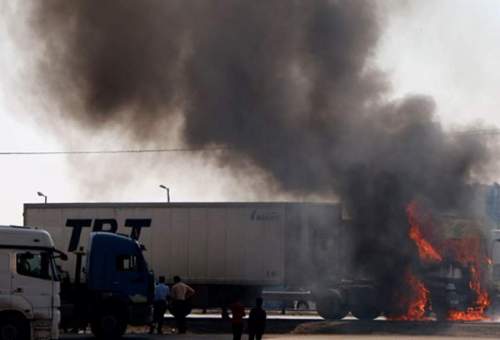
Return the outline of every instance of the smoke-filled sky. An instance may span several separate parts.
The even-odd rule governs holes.
[[[500,5],[495,1],[416,1],[375,3],[322,1],[305,2],[155,1],[57,1],[32,2],[0,0],[0,113],[2,120],[1,146],[4,151],[122,149],[188,146],[193,147],[227,146],[231,149],[217,152],[132,155],[64,156],[1,156],[4,223],[21,223],[22,202],[38,201],[37,190],[49,195],[49,201],[161,201],[165,194],[157,185],[166,184],[175,201],[254,200],[330,198],[352,189],[352,178],[345,173],[361,175],[367,166],[381,173],[394,168],[396,176],[408,175],[426,198],[439,201],[452,192],[435,195],[429,190],[444,179],[439,177],[426,178],[412,174],[412,159],[402,159],[423,143],[423,154],[416,152],[421,164],[447,171],[449,183],[468,178],[468,170],[481,171],[475,162],[487,159],[486,153],[474,143],[451,144],[444,139],[437,123],[441,122],[445,129],[500,126],[497,93],[500,75],[496,64],[500,57]],[[440,163],[440,152],[454,159]],[[395,155],[378,164],[382,155]],[[398,193],[406,198],[409,194],[403,189]],[[425,130],[424,139],[415,128]]]

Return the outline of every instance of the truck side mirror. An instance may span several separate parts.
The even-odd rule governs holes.
[[[57,254],[53,257],[61,259],[63,261],[67,261],[68,259],[68,255],[63,252],[56,249],[55,251],[54,249],[54,253]]]

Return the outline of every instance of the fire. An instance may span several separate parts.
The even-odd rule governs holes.
[[[481,266],[480,260],[481,248],[480,241],[476,238],[465,238],[462,240],[452,240],[447,243],[447,245],[455,254],[455,259],[465,266],[468,266],[471,277],[469,284],[469,287],[476,293],[476,299],[473,307],[469,307],[466,311],[450,311],[448,316],[449,320],[473,321],[486,320],[489,318],[484,314],[490,303],[489,294],[481,284],[482,279],[480,270]],[[490,259],[485,257],[485,263],[489,264]]]
[[[407,281],[413,291],[414,295],[414,299],[411,300],[408,306],[406,317],[410,320],[420,320],[424,319],[425,309],[427,305],[429,298],[429,292],[421,281],[416,278],[411,272],[407,272]]]
[[[472,276],[469,286],[477,295],[475,303],[476,307],[470,307],[465,311],[455,311],[453,310],[449,312],[448,317],[449,320],[472,321],[486,320],[489,318],[485,315],[485,311],[489,305],[490,301],[488,293],[481,286],[480,276],[478,271],[475,266],[470,268]]]
[[[429,242],[425,239],[421,229],[421,217],[417,215],[417,206],[416,202],[412,202],[407,206],[407,210],[408,221],[410,225],[409,236],[415,243],[418,249],[420,259],[424,262],[440,262],[444,260],[442,254],[458,262],[468,269],[470,276],[469,286],[476,296],[474,303],[464,311],[460,311],[452,310],[448,311],[448,320],[474,321],[487,319],[485,312],[490,303],[490,301],[488,293],[482,284],[482,276],[481,269],[483,260],[485,264],[491,263],[491,259],[484,257],[484,253],[479,235],[466,237],[447,239],[440,243],[436,248]],[[408,304],[408,310],[406,315],[400,320],[422,320],[429,297],[429,292],[423,283],[410,273],[407,273],[408,281],[413,290],[417,292],[414,298]]]
[[[425,320],[429,318],[425,317],[426,308],[428,305],[430,292],[425,286],[424,282],[416,277],[409,268],[406,272],[405,277],[405,281],[407,285],[406,290],[399,299],[399,304],[403,306],[404,315],[390,316],[389,319],[394,320]],[[426,262],[440,262],[443,258],[424,237],[421,231],[419,219],[417,217],[417,204],[413,202],[408,205],[406,210],[410,226],[409,237],[414,241],[417,246],[420,258]]]
[[[416,202],[411,202],[407,207],[406,211],[407,211],[408,220],[410,225],[409,236],[417,245],[420,258],[426,262],[438,262],[442,261],[442,257],[434,248],[423,236],[421,230],[419,221],[417,217],[417,206]]]
[[[402,307],[403,315],[388,315],[387,318],[391,320],[404,321],[426,320],[428,319],[425,315],[426,309],[429,299],[429,292],[421,280],[420,280],[409,270],[407,270],[405,276],[405,288],[406,290],[404,295],[400,297],[399,302],[400,307]]]

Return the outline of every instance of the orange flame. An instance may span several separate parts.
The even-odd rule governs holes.
[[[490,299],[488,293],[481,284],[482,278],[480,270],[482,258],[486,264],[491,264],[491,259],[483,256],[480,237],[466,237],[459,239],[451,239],[443,241],[440,245],[440,252],[435,249],[430,242],[425,239],[421,231],[419,219],[417,215],[417,206],[416,202],[411,202],[406,208],[409,224],[410,224],[409,237],[414,241],[417,246],[420,258],[426,262],[439,262],[443,259],[440,253],[444,253],[448,254],[454,259],[463,265],[468,266],[471,276],[469,287],[476,293],[476,299],[473,306],[468,307],[466,311],[449,310],[448,315],[448,320],[475,321],[489,319],[484,313],[490,304]],[[416,306],[421,306],[422,301],[424,301],[423,307],[424,309],[428,299],[429,292],[422,283],[414,277],[410,285],[420,291],[419,298],[414,301],[410,302],[406,320],[416,320],[423,317],[423,309],[421,314],[410,313],[410,309],[415,310]]]
[[[442,261],[442,257],[434,248],[423,236],[421,231],[419,222],[416,215],[417,207],[416,202],[411,202],[407,207],[406,212],[407,210],[408,220],[410,225],[409,236],[416,244],[418,248],[419,255],[421,259],[427,262],[438,262]]]
[[[469,287],[476,293],[476,299],[474,303],[474,307],[470,307],[465,311],[450,311],[448,315],[448,320],[472,321],[485,320],[490,319],[484,314],[490,303],[489,293],[481,286],[481,276],[479,258],[480,248],[478,239],[470,239],[459,240],[455,240],[455,249],[457,253],[456,259],[464,265],[468,265],[471,276]],[[489,258],[485,258],[485,262],[488,263]]]
[[[420,320],[425,320],[429,319],[425,316],[426,307],[429,299],[429,292],[423,283],[408,270],[405,276],[405,280],[408,285],[410,299],[407,301],[399,301],[407,306],[405,314],[396,316],[387,317],[391,320],[409,321]]]

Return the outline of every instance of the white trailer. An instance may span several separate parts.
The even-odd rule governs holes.
[[[332,292],[331,287],[340,282],[345,282],[348,275],[349,234],[341,218],[340,204],[286,203],[76,203],[24,204],[24,223],[44,228],[50,232],[57,246],[75,255],[62,265],[70,274],[72,279],[81,274],[74,271],[77,254],[83,252],[91,231],[107,231],[127,234],[139,240],[146,248],[145,257],[157,276],[163,275],[170,279],[177,274],[198,289],[195,304],[201,307],[223,306],[237,294],[241,298],[247,297],[249,302],[265,288],[275,287],[284,290],[300,290],[311,291],[329,298],[319,304],[320,308],[332,310],[331,303],[340,304],[338,291]],[[334,313],[335,317],[347,312],[342,305],[341,310]]]
[[[101,229],[131,235],[135,232],[133,227],[127,226],[132,219],[144,221],[139,234],[140,241],[146,248],[145,256],[156,274],[168,276],[179,275],[193,283],[232,284],[236,283],[245,284],[280,285],[284,279],[284,248],[285,204],[169,204],[49,204],[37,205],[25,204],[25,225],[30,223],[49,231],[58,246],[67,251],[85,251],[90,232]],[[75,220],[88,220],[87,224],[82,226],[76,247],[71,244],[71,239],[76,240],[79,227],[71,223]],[[73,275],[73,264],[71,257],[63,266]]]
[[[9,339],[17,340],[30,339],[37,340],[58,338],[58,324],[60,320],[60,299],[59,295],[60,285],[54,259],[56,251],[52,239],[46,231],[22,227],[0,226],[0,340]]]

